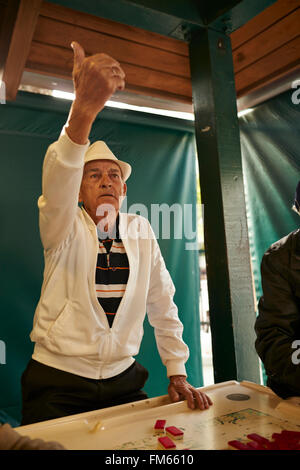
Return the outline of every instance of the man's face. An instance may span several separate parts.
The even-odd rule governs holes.
[[[116,216],[126,194],[127,187],[123,180],[121,170],[117,163],[109,160],[94,160],[85,164],[81,186],[79,196],[79,201],[83,202],[85,209],[94,221],[97,224],[101,217],[97,216],[97,208],[98,210],[98,214],[101,214],[101,209],[99,206],[111,208],[115,210]]]

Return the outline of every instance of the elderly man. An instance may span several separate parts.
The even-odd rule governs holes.
[[[173,299],[174,287],[161,255],[158,244],[148,222],[140,216],[120,213],[119,209],[126,194],[126,181],[132,171],[130,165],[117,159],[103,141],[89,145],[89,134],[94,120],[112,94],[118,89],[123,90],[125,75],[118,62],[105,54],[97,54],[86,58],[83,48],[73,41],[74,60],[73,75],[75,95],[67,123],[58,140],[47,149],[43,169],[42,195],[39,199],[40,229],[45,258],[44,280],[39,303],[36,310],[31,338],[35,345],[33,355],[22,377],[23,413],[22,425],[147,398],[142,389],[148,377],[148,371],[133,358],[138,354],[143,334],[143,322],[147,311],[150,324],[154,327],[158,349],[170,380],[168,390],[171,401],[186,399],[190,408],[208,408],[213,403],[205,394],[191,386],[186,380],[185,364],[189,355],[188,348],[182,339],[182,328]]]

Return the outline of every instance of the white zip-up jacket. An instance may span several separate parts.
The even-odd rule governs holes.
[[[183,326],[178,317],[177,308],[173,301],[175,289],[162,257],[159,246],[148,221],[143,217],[132,214],[120,213],[119,230],[129,261],[129,277],[126,289],[111,328],[96,295],[95,282],[95,274],[98,250],[97,227],[85,210],[78,207],[78,197],[83,171],[85,153],[89,145],[80,145],[73,143],[64,130],[56,143],[49,145],[43,166],[42,195],[38,199],[40,231],[45,260],[44,277],[40,299],[35,312],[33,328],[30,336],[35,345],[32,358],[43,364],[78,375],[95,379],[107,378],[117,375],[129,367],[138,353],[143,334],[143,324],[146,312],[150,323],[154,328],[157,347],[168,376],[180,374],[186,375],[185,363],[189,356],[189,349],[182,339]]]

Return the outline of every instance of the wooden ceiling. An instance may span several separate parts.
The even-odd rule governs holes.
[[[188,44],[182,41],[66,8],[55,4],[38,0],[0,0],[0,26],[1,30],[0,51],[1,76],[6,85],[7,99],[14,100],[26,71],[27,85],[31,75],[35,77],[35,87],[40,76],[43,89],[47,77],[67,80],[71,85],[71,77],[73,54],[70,44],[72,40],[77,40],[85,48],[87,55],[99,52],[105,52],[118,60],[126,73],[126,91],[141,97],[145,96],[192,105],[192,99]],[[278,78],[300,69],[300,0],[279,0],[270,7],[231,34],[237,97],[242,97],[269,84],[275,83]]]

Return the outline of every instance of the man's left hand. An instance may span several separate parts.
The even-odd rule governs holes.
[[[187,401],[188,407],[192,409],[199,408],[203,410],[209,408],[213,404],[210,398],[204,393],[195,388],[186,381],[186,377],[181,375],[170,376],[170,383],[168,387],[168,393],[170,398],[172,402],[175,402],[186,399]]]

